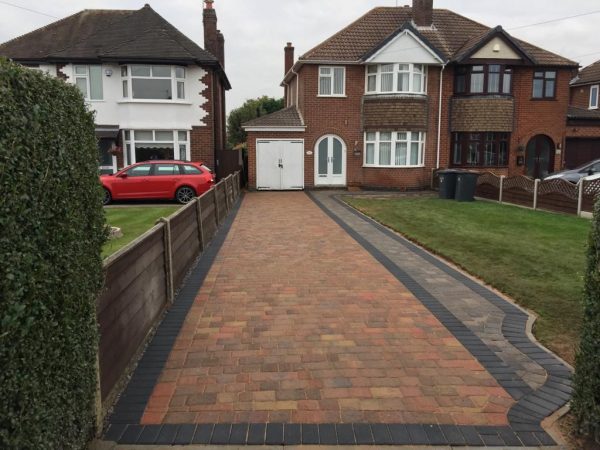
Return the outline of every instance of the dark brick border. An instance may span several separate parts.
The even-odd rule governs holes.
[[[448,274],[454,277],[499,307],[507,314],[502,331],[510,342],[545,368],[550,367],[548,382],[541,388],[534,392],[519,378],[514,369],[506,365],[477,337],[428,292],[320,202],[312,194],[308,194],[318,206],[405,285],[452,333],[518,402],[509,413],[510,427],[491,427],[413,424],[288,424],[272,423],[234,424],[217,424],[139,425],[147,403],[192,304],[231,227],[241,204],[239,200],[179,293],[173,306],[162,322],[111,416],[103,438],[120,444],[157,445],[214,444],[257,445],[437,445],[488,446],[528,446],[555,445],[554,440],[541,428],[541,420],[567,401],[570,393],[568,378],[562,376],[566,368],[552,355],[530,341],[526,334],[527,315],[486,288],[475,282],[376,222],[362,215],[335,197],[340,204]]]

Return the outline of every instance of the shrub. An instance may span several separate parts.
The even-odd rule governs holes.
[[[584,316],[580,342],[575,361],[574,390],[572,409],[575,415],[580,432],[594,437],[596,441],[600,443],[600,199],[595,205],[587,255],[587,265],[583,298]]]
[[[95,417],[97,328],[95,314],[95,298],[102,281],[101,247],[105,239],[104,220],[98,176],[97,151],[92,113],[88,111],[78,90],[62,81],[4,60],[0,59],[0,372],[0,449],[58,449],[83,448],[94,431]]]

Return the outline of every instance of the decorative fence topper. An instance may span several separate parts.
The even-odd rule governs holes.
[[[104,261],[105,279],[104,289],[97,300],[97,316],[100,334],[99,353],[99,380],[100,384],[98,416],[103,417],[105,411],[111,407],[119,391],[121,381],[126,377],[154,327],[160,319],[164,310],[174,301],[175,295],[198,257],[212,240],[216,232],[240,196],[240,171],[222,180],[210,190],[169,217],[161,219],[157,225]]]
[[[600,192],[600,180],[587,181],[582,179],[577,185],[561,179],[554,179],[545,181],[532,179],[523,175],[510,177],[498,176],[490,172],[485,172],[479,177],[475,196],[501,202],[516,204],[533,208],[580,215],[584,212],[592,212],[595,200]]]

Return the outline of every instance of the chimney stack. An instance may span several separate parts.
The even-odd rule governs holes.
[[[293,47],[291,42],[288,42],[286,47],[284,49],[285,58],[284,69],[284,75],[285,75],[290,71],[294,64],[294,52],[295,48]]]
[[[417,27],[431,27],[433,24],[433,0],[413,0],[413,21]]]
[[[204,37],[204,48],[210,53],[217,58],[219,58],[219,41],[217,27],[217,17],[215,9],[213,7],[214,0],[205,0],[205,5],[203,13]]]
[[[223,33],[219,30],[217,30],[218,51],[218,55],[214,55],[217,56],[224,70],[225,66],[225,39]]]

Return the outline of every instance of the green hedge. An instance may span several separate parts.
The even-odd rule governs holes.
[[[95,417],[97,328],[95,314],[95,298],[102,281],[101,247],[106,236],[98,177],[97,148],[94,132],[94,119],[76,88],[60,80],[0,59],[0,449],[60,449],[83,448],[94,431]]]
[[[579,431],[592,437],[600,444],[600,200],[595,204],[593,221],[589,239],[583,303],[584,309],[584,316],[580,344],[576,356],[574,382],[575,391],[573,397],[572,408],[578,423]]]

